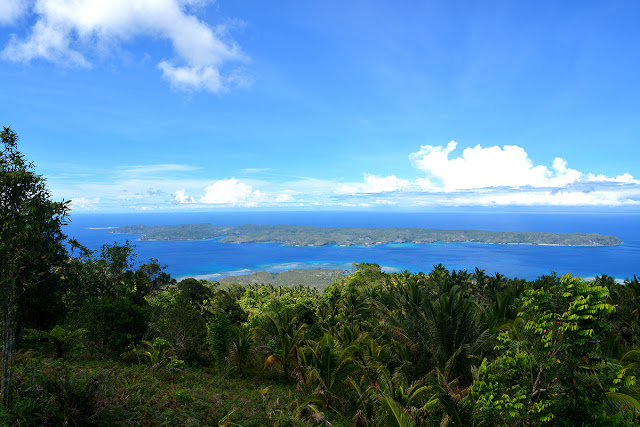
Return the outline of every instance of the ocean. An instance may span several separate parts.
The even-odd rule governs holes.
[[[295,268],[329,268],[351,270],[353,262],[377,263],[386,271],[429,271],[440,262],[449,269],[473,271],[477,267],[489,274],[497,273],[530,280],[551,272],[590,278],[604,274],[623,280],[640,274],[640,213],[616,213],[444,212],[434,213],[364,212],[252,212],[97,214],[73,214],[64,232],[90,249],[97,250],[103,245],[130,240],[136,245],[137,261],[144,262],[153,257],[166,267],[166,271],[176,278],[194,277],[215,280],[223,276],[245,274],[257,271],[279,272]],[[266,224],[308,225],[331,227],[410,227],[452,229],[473,229],[503,231],[581,232],[615,235],[624,241],[622,245],[611,247],[572,247],[480,244],[476,243],[431,244],[393,244],[370,247],[355,246],[291,247],[270,243],[248,244],[225,244],[213,240],[177,242],[155,241],[136,241],[136,236],[110,234],[104,228],[135,224],[166,225],[204,222],[221,225]]]

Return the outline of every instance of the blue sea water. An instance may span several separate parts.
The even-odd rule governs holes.
[[[331,227],[411,227],[453,229],[474,229],[504,231],[582,232],[614,235],[623,240],[624,244],[612,247],[573,247],[510,245],[495,245],[471,243],[441,244],[393,244],[370,247],[289,247],[272,243],[249,244],[224,244],[214,240],[177,242],[153,241],[135,241],[138,262],[154,258],[167,265],[166,271],[176,278],[190,277],[207,278],[213,280],[225,275],[245,274],[262,270],[277,272],[297,268],[332,268],[350,270],[353,262],[370,262],[379,264],[387,271],[430,271],[433,265],[443,263],[448,269],[465,269],[472,271],[477,267],[491,274],[498,272],[507,276],[532,279],[553,271],[559,274],[569,273],[587,278],[605,274],[621,279],[640,276],[640,213],[537,213],[515,212],[508,213],[480,212],[402,213],[392,212],[253,212],[102,214],[74,214],[65,229],[66,233],[91,249],[98,250],[103,244],[136,240],[136,236],[110,234],[103,228],[137,224],[153,225],[180,224],[207,222],[222,225],[263,224],[309,225]]]

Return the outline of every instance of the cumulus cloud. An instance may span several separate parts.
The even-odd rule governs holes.
[[[223,204],[247,206],[257,206],[260,201],[264,199],[264,194],[258,190],[254,190],[251,185],[241,182],[234,178],[219,180],[210,185],[205,188],[205,193],[199,201],[206,204]]]
[[[174,193],[175,195],[174,200],[173,198],[174,203],[195,203],[195,201],[193,197],[186,195],[186,191],[184,189],[180,190],[179,190]]]
[[[35,0],[31,10],[37,17],[30,33],[23,39],[13,36],[2,52],[3,58],[11,61],[26,62],[39,58],[66,65],[90,67],[92,62],[86,57],[93,51],[106,49],[139,36],[170,40],[176,57],[162,60],[157,64],[164,78],[177,88],[185,90],[206,90],[219,93],[238,80],[237,70],[230,70],[226,77],[222,72],[223,66],[230,62],[247,61],[246,57],[238,46],[229,38],[226,25],[210,26],[187,11],[204,5],[205,1],[165,0],[161,1],[153,0]],[[31,2],[3,1],[0,11],[2,22],[9,23],[17,19]]]
[[[224,180],[218,180],[204,188],[204,195],[198,199],[191,196],[183,189],[176,191],[172,203],[179,204],[193,203],[201,205],[220,205],[243,206],[253,207],[295,202],[295,196],[297,192],[288,189],[283,191],[278,192],[270,191],[266,192],[258,190],[248,183],[233,178]]]
[[[625,173],[621,175],[619,175],[614,178],[608,177],[601,174],[597,175],[591,174],[587,174],[587,181],[592,182],[612,182],[632,184],[640,184],[640,180],[635,180],[633,176],[629,173]]]
[[[524,149],[515,145],[506,145],[501,148],[496,146],[484,148],[479,145],[472,148],[465,148],[460,157],[448,158],[458,145],[454,140],[445,147],[441,146],[422,145],[419,151],[408,155],[414,167],[426,173],[426,177],[417,179],[415,183],[422,191],[442,192],[453,192],[459,190],[476,190],[499,187],[516,188],[530,187],[535,188],[564,188],[572,184],[593,183],[640,184],[631,174],[627,173],[613,177],[582,172],[568,167],[568,161],[556,156],[550,168],[542,165],[534,165]],[[588,200],[579,195],[573,195],[566,200],[572,200],[579,204]],[[557,197],[545,197],[549,204],[556,204]],[[521,199],[522,204],[529,204],[527,200]]]
[[[462,156],[450,159],[449,155],[457,148],[457,143],[451,140],[446,147],[423,145],[418,152],[410,153],[410,159],[414,166],[427,174],[430,183],[423,181],[423,186],[431,185],[449,190],[468,189],[495,187],[517,187],[528,186],[537,187],[560,186],[575,182],[582,178],[582,173],[576,170],[568,168],[566,160],[559,158],[554,159],[551,169],[541,165],[534,166],[523,148],[513,145],[507,145],[502,148],[496,146],[484,148],[479,146],[463,149]]]
[[[514,145],[486,147],[477,146],[463,150],[461,156],[455,157],[451,155],[457,147],[457,143],[452,141],[445,146],[422,145],[418,152],[409,155],[412,164],[427,175],[411,181],[392,175],[385,177],[365,173],[363,181],[354,183],[335,183],[333,200],[337,203],[365,203],[377,205],[384,204],[409,207],[424,206],[541,206],[640,206],[640,182],[627,173],[612,177],[581,172],[568,167],[568,161],[557,156],[549,167],[534,164],[524,149]]]

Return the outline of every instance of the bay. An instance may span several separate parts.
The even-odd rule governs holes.
[[[245,274],[260,270],[276,272],[297,268],[332,268],[350,270],[353,262],[370,262],[379,264],[387,271],[430,271],[435,264],[443,264],[450,269],[464,269],[472,271],[477,267],[491,274],[498,272],[507,276],[532,279],[553,271],[559,274],[571,273],[588,279],[604,273],[622,280],[640,274],[640,217],[637,213],[611,212],[604,213],[528,212],[428,212],[265,212],[251,212],[96,214],[74,214],[65,229],[67,234],[92,250],[97,250],[104,244],[134,240],[136,236],[111,234],[104,228],[135,224],[156,225],[170,225],[207,222],[220,225],[263,224],[309,225],[328,227],[410,227],[452,229],[475,229],[501,231],[591,232],[617,236],[625,242],[621,245],[610,247],[573,247],[510,245],[493,245],[473,243],[439,244],[393,244],[370,247],[355,246],[291,247],[271,243],[249,244],[224,244],[214,240],[177,242],[155,241],[135,241],[138,260],[142,262],[154,257],[167,266],[166,271],[176,278],[195,277],[213,280],[226,275]]]

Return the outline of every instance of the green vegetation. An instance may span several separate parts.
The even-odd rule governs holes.
[[[505,232],[473,230],[447,230],[412,228],[330,228],[307,226],[275,225],[245,225],[234,227],[226,227],[209,224],[191,224],[187,225],[175,225],[151,226],[139,225],[120,227],[108,230],[111,233],[140,235],[139,240],[193,240],[216,239],[225,243],[281,243],[287,246],[316,246],[335,245],[346,246],[361,245],[370,246],[380,244],[405,243],[455,243],[466,242],[500,244],[552,245],[571,246],[609,246],[618,245],[623,242],[616,237],[592,233]]]
[[[635,381],[640,372],[640,320],[637,309],[640,304],[640,281],[636,278],[621,285],[605,275],[589,283],[577,277],[548,275],[529,282],[483,272],[450,271],[438,264],[430,273],[383,273],[376,264],[358,264],[351,274],[339,277],[324,290],[302,286],[220,284],[189,279],[177,283],[171,279],[142,295],[137,295],[138,272],[143,271],[128,260],[114,291],[93,287],[91,293],[76,301],[73,285],[86,265],[85,277],[98,266],[110,263],[101,257],[120,251],[104,250],[98,258],[69,258],[65,276],[57,283],[66,297],[63,313],[52,331],[29,330],[28,339],[21,342],[15,369],[17,380],[11,388],[11,403],[3,407],[0,416],[8,424],[243,425],[408,425],[636,425],[640,416],[640,388]],[[101,273],[106,284],[112,271],[108,268]],[[101,322],[114,322],[109,330]]]
[[[348,272],[344,271],[331,269],[294,269],[277,273],[271,273],[263,271],[255,272],[248,275],[241,275],[224,277],[219,279],[219,284],[228,284],[237,283],[242,285],[257,284],[271,284],[275,286],[294,286],[301,285],[315,288],[322,290],[333,283],[339,276],[343,276]]]
[[[576,277],[549,275],[528,281],[483,272],[451,271],[438,264],[428,273],[384,273],[377,264],[357,264],[348,276],[339,276],[323,290],[302,286],[220,284],[189,278],[176,283],[156,260],[138,264],[133,245],[106,245],[96,254],[72,241],[70,250],[55,244],[57,257],[45,257],[38,244],[50,241],[41,236],[52,217],[33,217],[35,232],[20,229],[12,239],[24,245],[23,257],[2,256],[2,292],[15,297],[3,300],[3,314],[13,313],[14,324],[3,324],[4,335],[13,339],[17,352],[4,345],[14,382],[7,382],[6,402],[0,404],[1,425],[79,425],[358,426],[534,426],[551,425],[636,426],[640,421],[640,281],[636,277],[621,284],[604,274],[589,282]],[[40,288],[47,300],[29,292]]]
[[[43,300],[35,301],[40,296],[50,296],[48,289],[52,281],[56,281],[57,269],[64,258],[63,237],[60,229],[68,210],[67,202],[55,202],[51,200],[44,178],[36,174],[33,167],[17,149],[18,135],[11,129],[5,126],[0,134],[1,143],[0,150],[0,303],[2,314],[2,365],[0,369],[0,400],[6,405],[10,385],[16,332],[21,314],[20,305],[40,305]]]

